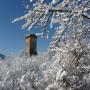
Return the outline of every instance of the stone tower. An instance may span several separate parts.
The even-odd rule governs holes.
[[[33,34],[28,34],[25,36],[26,44],[26,53],[29,55],[27,56],[37,55],[37,36]]]

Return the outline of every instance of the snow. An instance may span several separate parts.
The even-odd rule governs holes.
[[[56,0],[52,0],[51,4],[55,4],[56,2]]]
[[[90,83],[89,79],[90,75],[90,64],[89,60],[90,56],[90,52],[88,52],[86,56],[81,58],[85,59],[80,61],[80,65],[78,67],[74,65],[74,63],[72,61],[72,53],[74,52],[67,52],[67,47],[66,49],[64,44],[63,48],[59,49],[58,51],[53,54],[53,52],[50,52],[50,49],[49,52],[41,54],[37,56],[33,56],[30,58],[22,56],[23,57],[16,56],[18,57],[10,57],[6,59],[8,60],[0,61],[0,90],[19,90],[17,89],[26,90],[69,90],[78,89],[82,90],[82,88],[86,88],[86,90],[89,90]],[[87,59],[85,58],[87,55]],[[51,58],[50,56],[51,53]],[[87,84],[86,86],[84,85]]]
[[[30,58],[24,55],[15,57],[15,56],[8,58],[4,61],[0,61],[0,89],[3,90],[52,90],[89,90],[90,86],[90,42],[88,42],[90,35],[88,35],[90,27],[90,16],[87,12],[87,10],[90,10],[90,1],[88,0],[82,1],[84,0],[65,0],[61,3],[56,5],[56,7],[55,7],[51,4],[54,4],[58,2],[58,0],[52,0],[49,4],[45,2],[43,2],[43,0],[40,2],[37,0],[34,4],[34,8],[29,10],[28,13],[21,17],[14,20],[13,22],[21,20],[26,20],[26,23],[21,27],[26,28],[27,28],[31,30],[35,25],[40,27],[42,28],[41,32],[39,32],[35,35],[47,36],[48,32],[47,28],[50,24],[52,29],[54,23],[55,24],[59,24],[56,31],[55,35],[53,37],[52,41],[48,50],[46,53],[38,55],[39,56],[34,56]]]
[[[30,0],[30,2],[33,2],[33,0]]]
[[[73,18],[77,17],[81,19],[78,19],[81,21],[82,18],[81,18],[83,14],[83,17],[90,18],[90,15],[86,12],[89,10],[90,10],[89,0],[85,0],[83,3],[83,0],[73,1],[75,0],[69,1],[71,0],[64,0],[60,3],[58,3],[60,1],[58,0],[51,0],[51,2],[49,2],[49,5],[46,1],[42,0],[38,1],[40,0],[38,0],[34,3],[31,2],[34,0],[30,0],[30,1],[34,6],[35,7],[31,8],[28,9],[29,6],[27,5],[26,4],[28,13],[23,16],[22,16],[19,18],[13,20],[12,22],[14,22],[22,20],[26,20],[26,23],[21,27],[24,28],[28,28],[26,29],[30,30],[34,27],[36,26],[40,26],[42,30],[41,30],[40,34],[42,31],[44,36],[45,35],[47,36],[48,33],[46,32],[48,31],[46,27],[48,27],[49,24],[47,23],[49,22],[51,26],[52,29],[54,23],[58,24],[56,23],[58,23],[62,26],[63,24],[64,28],[63,26],[64,29],[67,23],[68,24],[69,22],[69,26],[71,22],[72,23]],[[58,5],[54,6],[51,4],[56,4],[57,3],[57,4]],[[69,17],[72,16],[71,18]]]

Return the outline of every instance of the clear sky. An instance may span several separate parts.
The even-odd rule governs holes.
[[[13,24],[12,25],[12,20],[25,14],[25,12],[26,12],[24,7],[23,6],[22,0],[0,0],[0,53],[7,54],[8,54],[8,55],[13,53],[13,54],[15,53],[16,54],[23,50],[25,47],[25,37],[24,37],[26,33],[26,30],[22,30],[21,27],[21,25],[25,22],[19,21],[21,22],[17,22]],[[37,44],[38,48],[37,48],[39,52],[41,52],[46,51],[49,46],[51,39],[52,36],[54,31],[52,29],[53,33],[52,31],[50,35],[49,34],[49,38],[48,40],[44,40],[39,37],[38,36]]]

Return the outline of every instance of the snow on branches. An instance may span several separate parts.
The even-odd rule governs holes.
[[[83,18],[87,18],[90,19],[90,12],[88,15],[87,10],[90,10],[90,8],[88,4],[90,4],[90,1],[88,0],[82,1],[84,0],[76,0],[78,1],[72,0],[73,1],[69,0],[63,0],[62,2],[58,0],[52,0],[52,2],[48,1],[48,2],[47,4],[47,0],[30,0],[30,4],[31,3],[33,4],[33,8],[32,8],[29,6],[27,14],[24,14],[26,15],[20,17],[20,18],[15,19],[11,22],[14,22],[22,20],[26,20],[26,23],[21,27],[24,28],[28,28],[28,30],[30,30],[35,26],[40,26],[42,30],[41,32],[43,32],[43,36],[45,36],[47,34],[48,30],[48,26],[50,23],[52,28],[52,24],[55,23],[59,23],[59,24],[64,26],[63,29],[65,26],[63,25],[68,24],[68,21],[72,20],[70,19],[76,16],[82,16],[82,20]]]
[[[38,86],[39,90],[82,90],[89,90],[90,84],[89,80],[88,79],[90,76],[90,0],[63,0],[62,2],[59,0],[53,0],[50,2],[46,2],[49,0],[31,0],[32,5],[33,3],[33,8],[28,7],[28,13],[21,17],[14,20],[13,22],[21,20],[26,20],[26,23],[21,27],[23,28],[27,28],[30,30],[35,26],[40,26],[42,30],[36,35],[46,36],[48,32],[48,26],[51,25],[51,29],[53,24],[58,24],[58,28],[56,28],[56,32],[51,43],[49,50],[48,49],[49,52],[47,60],[42,64],[41,64],[39,69],[40,69],[41,72],[43,77],[39,77],[42,78],[39,83],[38,79],[36,82],[35,80],[35,85]],[[41,89],[42,86],[45,89]],[[35,77],[38,78],[38,76]]]

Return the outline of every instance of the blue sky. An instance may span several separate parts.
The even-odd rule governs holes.
[[[16,54],[23,50],[25,47],[25,37],[24,37],[26,33],[26,30],[22,30],[21,27],[21,25],[25,22],[19,21],[21,22],[17,22],[13,24],[12,25],[12,20],[25,14],[25,12],[26,12],[24,7],[23,6],[22,0],[0,0],[0,53],[9,54],[7,55],[14,53],[12,54]],[[52,36],[54,31],[52,30],[53,32],[50,33],[49,38],[48,40],[44,40],[39,37],[38,38],[37,43],[38,51],[41,52],[46,51],[49,46],[51,39]]]

